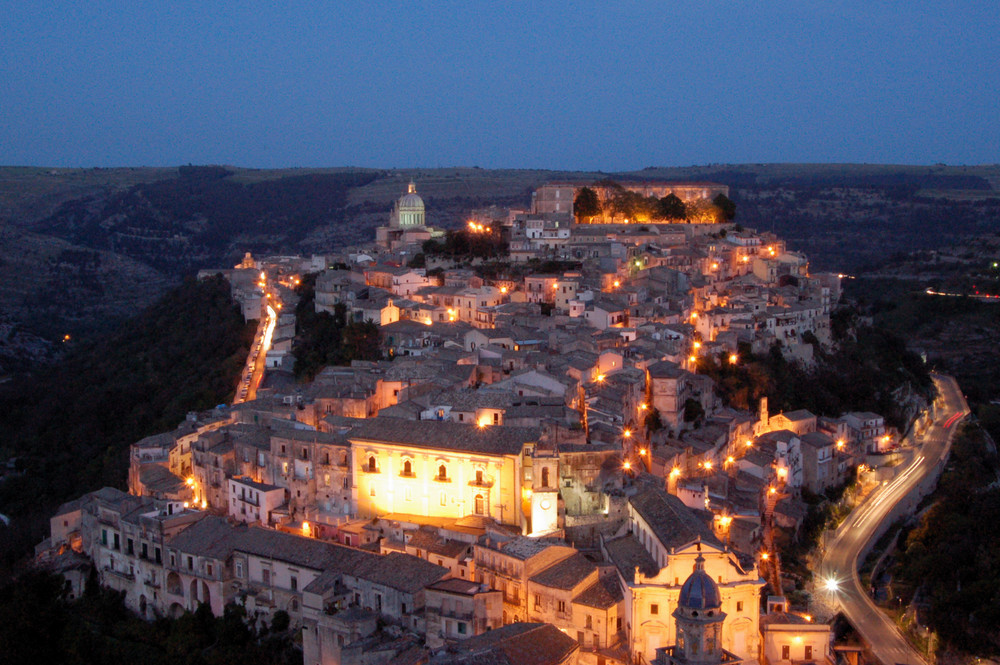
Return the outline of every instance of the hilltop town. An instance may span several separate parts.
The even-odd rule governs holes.
[[[782,574],[779,540],[796,539],[808,514],[807,497],[880,482],[872,458],[891,460],[912,432],[923,432],[931,421],[916,406],[901,430],[877,412],[814,414],[804,409],[776,412],[756,393],[723,400],[715,376],[735,370],[754,356],[770,354],[807,366],[832,343],[832,316],[841,295],[841,274],[810,272],[808,256],[788,250],[782,238],[736,224],[726,186],[710,183],[549,183],[537,189],[527,210],[494,206],[469,211],[464,229],[447,230],[429,225],[418,182],[409,183],[370,243],[311,256],[246,257],[237,267],[202,271],[203,278],[222,273],[247,320],[259,320],[258,333],[231,403],[191,415],[175,429],[137,441],[131,447],[127,492],[105,487],[60,507],[37,559],[66,577],[74,594],[82,594],[90,567],[142,617],[175,616],[204,604],[217,616],[232,602],[265,623],[283,612],[302,632],[303,663],[643,663],[834,662],[831,627],[810,614],[809,598]],[[302,306],[359,336],[365,358],[301,373]]]

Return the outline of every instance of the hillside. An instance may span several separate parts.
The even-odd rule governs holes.
[[[0,512],[16,519],[14,528],[0,530],[0,577],[12,551],[17,554],[23,545],[11,543],[12,534],[29,538],[28,546],[45,536],[38,529],[60,503],[105,485],[119,486],[126,475],[128,445],[145,436],[172,429],[192,410],[207,409],[230,400],[253,337],[255,324],[246,322],[229,295],[229,285],[220,277],[199,281],[189,279],[112,333],[71,349],[62,362],[34,376],[21,376],[0,385],[0,457],[16,459],[20,473],[0,479]]]
[[[228,167],[86,169],[0,168],[0,312],[0,374],[58,353],[63,334],[90,335],[138,310],[184,276],[200,268],[232,265],[245,253],[315,253],[373,239],[375,226],[385,223],[392,204],[412,178],[426,203],[428,223],[446,228],[460,226],[471,209],[492,205],[527,208],[532,190],[547,181],[603,179],[713,180],[730,186],[740,224],[775,232],[809,255],[813,269],[850,273],[910,251],[936,249],[995,228],[1000,217],[1000,167],[754,164],[645,169],[624,173],[458,168],[383,170],[349,168],[262,170]]]

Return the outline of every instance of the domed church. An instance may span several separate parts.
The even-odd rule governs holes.
[[[390,214],[388,225],[376,228],[376,241],[379,246],[390,251],[394,251],[410,245],[414,246],[414,251],[420,251],[417,247],[426,240],[444,234],[426,226],[425,221],[425,205],[423,200],[417,193],[415,183],[411,180],[408,185],[407,191],[397,200]]]
[[[717,665],[723,663],[732,664],[739,663],[742,659],[722,648],[722,629],[727,614],[723,612],[720,590],[717,584],[705,570],[705,559],[699,551],[693,571],[681,588],[677,607],[672,614],[676,622],[676,646],[658,648],[655,665]]]
[[[408,191],[397,202],[390,216],[389,228],[408,228],[425,226],[425,208],[423,200],[416,192],[415,183],[411,180],[408,186]]]

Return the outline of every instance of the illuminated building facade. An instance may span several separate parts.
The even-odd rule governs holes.
[[[412,421],[379,417],[365,422],[350,433],[353,462],[353,497],[357,516],[370,517],[392,513],[414,514],[428,517],[459,518],[475,515],[493,519],[500,523],[516,526],[526,533],[530,533],[533,516],[548,528],[556,512],[556,497],[554,491],[546,509],[533,502],[533,489],[542,489],[541,482],[556,488],[558,458],[542,464],[536,480],[532,479],[532,460],[539,433],[536,428],[473,426],[445,421]]]

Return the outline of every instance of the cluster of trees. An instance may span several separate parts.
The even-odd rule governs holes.
[[[921,591],[921,598],[930,604],[929,621],[942,640],[942,646],[949,646],[977,655],[994,657],[1000,653],[1000,544],[1000,488],[996,485],[1000,472],[1000,461],[992,442],[977,424],[965,424],[953,444],[948,465],[931,499],[933,503],[905,539],[905,548],[900,554],[894,571],[895,579]]]
[[[607,193],[603,201],[596,190],[589,187],[581,188],[574,201],[574,213],[579,221],[591,220],[597,216],[606,214],[614,218],[626,219],[639,222],[648,221],[706,223],[716,223],[734,219],[736,208],[734,202],[722,194],[717,195],[713,201],[699,200],[686,203],[673,193],[659,199],[654,196],[646,197],[639,193],[631,191],[612,181],[600,182],[601,189]]]
[[[303,654],[295,645],[286,612],[277,612],[270,626],[247,622],[245,609],[236,605],[226,606],[223,617],[215,617],[206,604],[176,619],[143,620],[127,609],[119,592],[100,588],[94,576],[80,599],[69,600],[61,577],[41,572],[30,572],[0,588],[0,639],[5,663],[63,663],[69,665],[92,663],[144,663],[150,665],[185,663],[201,665],[232,665],[250,662],[265,665],[299,665]]]
[[[818,415],[835,416],[848,411],[872,411],[883,415],[889,424],[905,430],[913,407],[899,402],[894,396],[907,389],[926,398],[932,397],[934,389],[928,371],[919,356],[907,349],[903,339],[887,331],[866,326],[839,327],[842,337],[836,340],[831,351],[826,351],[814,343],[815,363],[808,367],[785,358],[777,345],[766,354],[754,356],[746,345],[740,349],[738,363],[730,363],[727,356],[718,359],[706,358],[699,361],[698,372],[710,375],[715,382],[717,391],[726,402],[735,408],[755,410],[761,397],[767,396],[770,410],[774,412],[804,408]]]
[[[188,279],[149,308],[104,337],[72,349],[63,362],[35,376],[20,376],[0,387],[0,427],[4,458],[16,457],[22,473],[6,477],[0,485],[0,511],[14,519],[11,527],[0,527],[0,574],[29,547],[46,535],[49,516],[60,503],[103,486],[124,486],[130,444],[146,436],[175,428],[189,411],[207,409],[231,399],[254,336],[255,322],[245,322],[239,308],[231,301],[229,284],[220,276],[202,280]]]
[[[438,255],[444,255],[453,258],[472,258],[491,259],[509,256],[509,244],[502,238],[500,233],[487,227],[480,231],[474,231],[467,228],[447,231],[443,241],[432,239],[425,241],[422,246],[423,254],[427,256]]]
[[[296,290],[300,298],[296,311],[297,332],[293,347],[296,378],[301,381],[311,381],[318,372],[328,365],[347,365],[354,360],[377,360],[382,358],[380,333],[377,325],[370,320],[362,322],[349,320],[347,309],[342,303],[336,304],[334,314],[315,311],[315,274],[309,274],[302,279]]]

